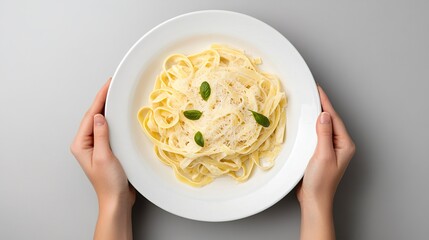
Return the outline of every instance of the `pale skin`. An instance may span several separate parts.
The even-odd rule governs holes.
[[[333,219],[333,202],[335,193],[338,185],[347,167],[355,152],[355,145],[349,135],[343,122],[334,109],[323,89],[319,86],[318,88],[323,112],[322,112],[317,120],[316,129],[318,140],[316,149],[308,165],[301,183],[298,185],[296,194],[301,208],[301,240],[308,240],[312,239],[325,240],[331,240],[335,239],[335,233]]]
[[[94,235],[94,239],[107,240],[112,239],[132,239],[132,231],[131,212],[135,199],[136,194],[134,188],[129,185],[127,178],[123,169],[119,162],[112,152],[109,143],[109,135],[107,122],[102,114],[110,82],[110,78],[98,93],[92,105],[86,113],[82,120],[79,130],[71,146],[71,151],[77,160],[92,184],[97,195],[99,206],[99,211],[98,218]]]
[[[124,171],[118,160],[112,152],[109,143],[109,132],[107,122],[102,114],[110,82],[110,78],[98,93],[92,105],[83,117],[80,127],[70,148],[72,152],[92,184],[97,195],[99,206],[99,213],[94,236],[95,240],[124,239],[132,239],[132,230],[131,211],[135,201],[136,193],[133,187],[129,184]],[[337,187],[355,151],[355,146],[347,131],[343,122],[332,106],[327,96],[321,87],[318,87],[323,111],[318,118],[316,125],[318,140],[316,149],[311,159],[301,182],[298,186],[296,194],[301,208],[301,240],[313,239],[326,240],[336,239],[333,221],[333,201]]]

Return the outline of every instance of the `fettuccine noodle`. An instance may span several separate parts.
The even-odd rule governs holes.
[[[172,167],[177,178],[181,181],[192,186],[203,186],[213,181],[216,177],[228,175],[241,182],[246,181],[250,176],[255,165],[265,170],[272,167],[283,143],[286,125],[286,108],[287,100],[285,94],[281,89],[278,78],[273,75],[259,71],[257,66],[262,60],[248,58],[243,52],[220,45],[213,44],[210,49],[188,56],[177,54],[170,55],[164,62],[162,71],[156,80],[154,88],[149,97],[149,105],[141,108],[138,113],[138,119],[144,132],[154,144],[154,150],[159,159],[164,163]],[[267,128],[258,123],[250,110],[254,111],[268,117],[270,123]],[[207,82],[212,90],[207,100],[203,99],[200,89],[202,82]],[[202,113],[200,119],[192,120],[184,116],[184,112],[189,110],[197,110]],[[202,133],[204,143],[203,147],[195,141],[196,132]]]

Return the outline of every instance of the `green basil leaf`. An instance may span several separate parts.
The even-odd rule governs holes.
[[[195,134],[194,139],[195,141],[199,146],[204,147],[204,139],[202,133],[199,131]]]
[[[253,116],[258,124],[262,125],[264,127],[269,127],[270,123],[269,119],[265,116],[257,112],[250,110],[248,110],[252,112]]]
[[[183,113],[185,117],[191,120],[197,120],[202,116],[202,112],[201,112],[197,110],[186,110],[188,111],[184,111]]]
[[[207,101],[211,93],[211,89],[209,83],[205,81],[201,84],[200,89],[200,95],[202,96],[203,100]]]

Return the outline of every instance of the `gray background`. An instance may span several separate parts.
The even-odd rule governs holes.
[[[0,239],[91,239],[97,216],[97,201],[91,185],[68,150],[82,116],[100,87],[113,72],[130,46],[150,29],[163,21],[180,14],[201,9],[221,9],[237,11],[256,17],[276,28],[292,42],[304,57],[318,82],[325,88],[334,105],[346,123],[358,149],[338,189],[335,204],[335,222],[338,239],[426,239],[429,234],[428,217],[429,158],[427,154],[429,133],[427,95],[429,88],[427,73],[429,66],[429,25],[428,4],[422,1],[204,1],[33,1],[0,1]],[[222,223],[205,223],[184,219],[165,212],[139,196],[133,210],[134,239],[299,239],[300,210],[294,194],[290,194],[274,206],[258,215],[237,221]]]

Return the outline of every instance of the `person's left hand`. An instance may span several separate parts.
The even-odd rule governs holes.
[[[129,183],[122,167],[118,160],[114,155],[111,150],[109,142],[109,131],[106,119],[102,115],[109,85],[111,80],[109,79],[98,93],[92,105],[85,115],[82,121],[77,134],[70,148],[72,153],[78,161],[84,171],[91,182],[96,192],[100,207],[101,208],[112,206],[123,206],[131,208],[134,204],[136,195],[135,190]]]

